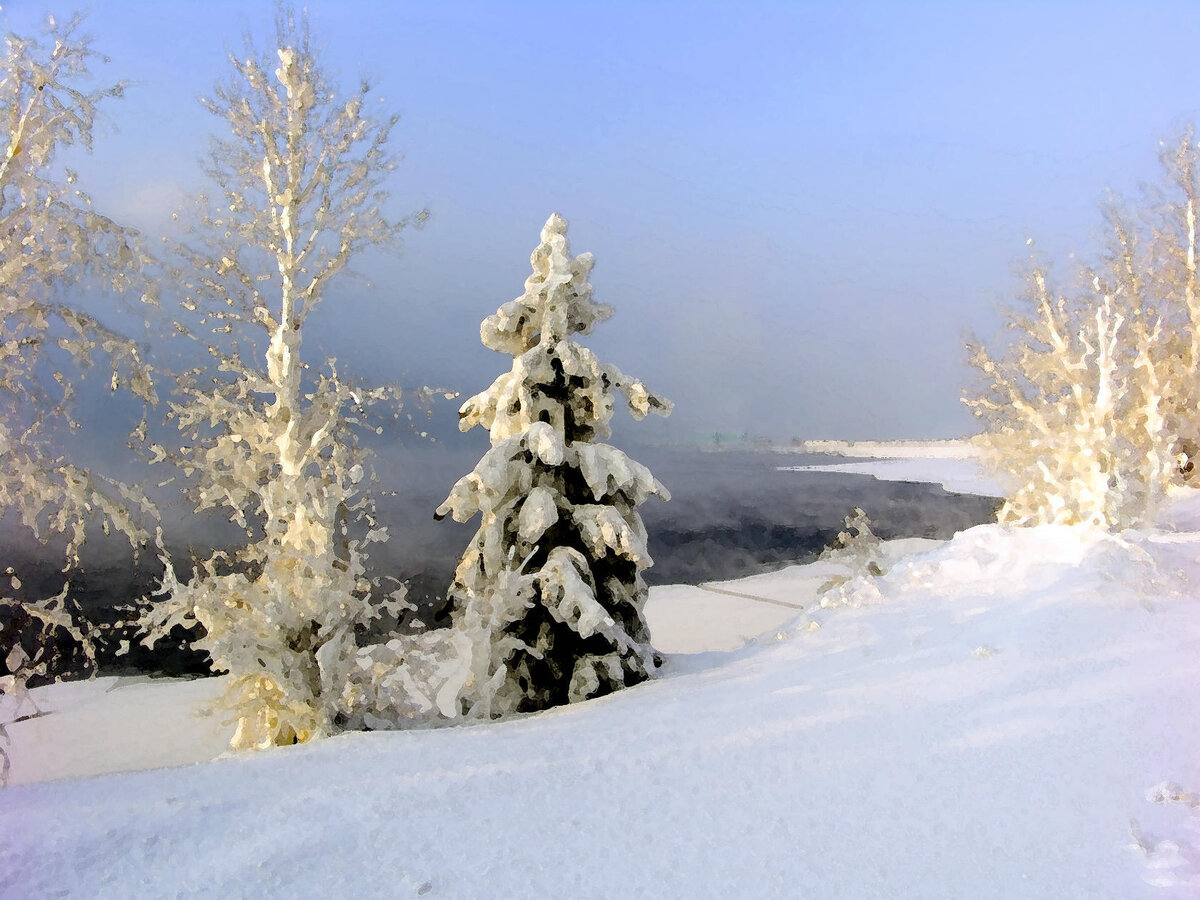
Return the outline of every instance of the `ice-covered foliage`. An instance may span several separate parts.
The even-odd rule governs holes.
[[[565,220],[553,214],[544,225],[523,295],[504,305],[481,324],[482,344],[514,358],[512,369],[460,408],[460,429],[489,428],[492,447],[472,472],[460,479],[437,512],[463,522],[480,513],[481,525],[461,559],[451,593],[456,627],[470,637],[473,647],[470,679],[462,695],[464,713],[480,719],[533,710],[600,695],[647,678],[657,664],[642,611],[648,593],[639,572],[651,565],[644,528],[636,507],[652,494],[667,500],[668,493],[646,468],[604,442],[619,394],[635,418],[669,413],[672,404],[607,364],[573,339],[611,315],[611,309],[592,301],[592,254],[570,257]]]
[[[818,589],[818,594],[824,594],[853,580],[882,575],[885,571],[885,561],[883,557],[883,542],[873,530],[871,519],[862,508],[856,507],[844,518],[845,530],[838,533],[834,542],[821,553],[821,560],[833,560],[846,565],[846,572],[834,576],[825,581]]]
[[[69,462],[61,444],[65,434],[80,428],[73,407],[76,380],[102,356],[111,368],[111,388],[126,387],[148,404],[156,401],[151,370],[136,344],[108,329],[89,314],[62,302],[66,287],[121,291],[136,287],[142,254],[136,235],[95,210],[89,197],[78,188],[76,175],[56,162],[61,150],[76,145],[90,150],[99,104],[122,95],[123,85],[94,86],[88,67],[99,58],[77,18],[61,24],[50,19],[42,37],[5,36],[0,84],[0,117],[8,128],[0,175],[0,510],[63,553],[63,570],[67,577],[79,566],[79,553],[90,523],[125,534],[136,552],[151,541],[154,508],[139,488],[114,481]],[[7,670],[0,692],[21,694],[29,677],[55,675],[51,646],[59,639],[73,638],[85,664],[95,661],[89,628],[76,617],[69,583],[54,597],[37,596],[10,567],[0,592],[0,658]]]
[[[417,714],[422,704],[413,705],[402,673],[363,689],[364,677],[388,660],[363,658],[355,634],[379,615],[395,615],[404,604],[402,587],[385,596],[366,571],[368,547],[388,537],[364,488],[373,475],[357,430],[382,428],[368,415],[372,406],[398,412],[399,391],[348,382],[331,358],[315,377],[300,355],[305,327],[328,285],[360,251],[373,246],[395,247],[407,221],[388,218],[384,182],[395,164],[386,147],[396,117],[377,119],[367,112],[368,83],[343,96],[329,83],[310,44],[307,25],[283,9],[277,16],[277,47],[264,57],[248,42],[244,55],[230,55],[233,73],[204,104],[229,127],[228,137],[214,141],[206,171],[218,189],[214,198],[201,197],[191,237],[176,246],[179,262],[170,279],[181,294],[177,332],[202,344],[213,360],[180,376],[169,416],[178,428],[180,441],[149,442],[153,460],[174,460],[197,511],[219,510],[245,531],[245,545],[198,562],[189,578],[168,569],[163,599],[147,613],[148,642],[180,623],[203,625],[199,646],[233,676],[225,702],[238,721],[234,749],[292,743],[328,733],[341,722]],[[395,648],[373,651],[397,664]]]
[[[1200,453],[1200,322],[1200,285],[1197,278],[1197,256],[1198,252],[1197,217],[1200,213],[1200,146],[1191,127],[1173,144],[1163,144],[1160,155],[1165,174],[1162,189],[1149,191],[1139,220],[1140,246],[1126,248],[1130,266],[1138,266],[1146,300],[1161,322],[1155,365],[1165,401],[1163,411],[1165,430],[1172,440],[1174,474],[1191,483]],[[1120,229],[1125,243],[1133,241],[1127,228]]]
[[[1018,524],[1081,524],[1109,528],[1140,522],[1151,510],[1170,478],[1172,443],[1164,423],[1162,387],[1155,343],[1161,330],[1157,323],[1147,329],[1145,320],[1117,289],[1108,291],[1098,280],[1074,298],[1052,294],[1041,269],[1031,275],[1032,314],[1013,319],[1017,336],[1003,357],[992,357],[980,346],[973,349],[972,362],[989,381],[985,392],[968,400],[986,424],[985,458],[1011,486],[999,519]]]
[[[1030,277],[1029,310],[1012,316],[1009,325],[1015,338],[996,356],[979,346],[971,347],[971,361],[986,379],[983,389],[964,398],[984,424],[985,457],[1011,488],[1000,520],[1022,524],[1084,524],[1110,528],[1147,522],[1169,485],[1189,479],[1200,438],[1200,299],[1196,279],[1197,146],[1190,133],[1165,157],[1168,189],[1150,197],[1136,217],[1110,212],[1111,240],[1100,266],[1082,270],[1078,289],[1063,293],[1051,289],[1045,267],[1035,267]]]

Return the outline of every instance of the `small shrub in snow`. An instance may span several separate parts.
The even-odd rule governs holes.
[[[373,405],[399,406],[397,391],[356,385],[345,380],[332,359],[315,378],[300,356],[305,327],[331,281],[359,251],[375,246],[394,247],[407,221],[393,221],[385,215],[383,182],[395,165],[385,149],[396,117],[378,120],[367,113],[368,84],[343,97],[329,84],[310,45],[307,26],[282,9],[277,18],[277,48],[263,57],[250,45],[244,55],[230,55],[234,73],[204,104],[229,126],[230,138],[216,141],[207,168],[220,197],[202,200],[193,238],[177,246],[181,262],[173,280],[183,293],[177,331],[200,342],[216,362],[181,375],[170,415],[180,434],[179,446],[150,445],[154,460],[173,459],[184,472],[197,510],[222,509],[246,532],[246,545],[199,562],[190,578],[178,578],[169,564],[161,601],[147,613],[148,642],[180,623],[204,626],[198,643],[231,678],[225,704],[238,720],[234,749],[292,743],[327,734],[344,720],[363,725],[422,711],[427,704],[407,694],[428,667],[416,659],[431,649],[416,637],[412,661],[395,647],[359,648],[356,633],[377,617],[397,614],[405,604],[402,587],[384,598],[365,570],[369,546],[387,538],[364,487],[370,476],[369,459],[356,438]]]
[[[817,590],[822,606],[841,605],[846,601],[848,593],[861,586],[861,582],[883,574],[882,540],[874,533],[870,518],[863,509],[856,507],[844,518],[845,530],[838,534],[833,544],[822,552],[820,559],[839,563],[845,567],[845,572],[831,576]]]
[[[594,303],[588,277],[594,262],[591,254],[570,257],[565,220],[553,214],[544,226],[522,297],[507,303],[481,324],[483,345],[513,357],[513,368],[460,408],[460,428],[465,431],[477,425],[490,429],[492,447],[472,472],[459,480],[436,514],[464,521],[480,513],[481,525],[461,559],[452,590],[455,626],[473,641],[470,679],[462,696],[465,714],[483,718],[539,709],[600,695],[649,677],[657,663],[642,612],[647,593],[640,571],[652,564],[637,506],[649,496],[669,497],[647,469],[600,440],[607,436],[618,393],[636,418],[670,412],[670,403],[596,357],[573,339],[610,315],[611,308]]]
[[[882,541],[874,532],[870,518],[863,509],[856,507],[844,519],[845,530],[838,533],[832,545],[823,550],[820,558],[826,560],[835,560],[845,563],[851,571],[851,577],[862,575],[870,575],[875,576],[883,574],[882,563],[880,552]]]
[[[460,712],[459,699],[471,676],[472,645],[467,635],[455,629],[439,629],[410,635],[400,635],[384,643],[358,648],[348,666],[338,666],[344,673],[336,700],[348,727],[377,729],[392,728],[406,720],[428,722],[457,718]]]
[[[0,596],[0,659],[6,669],[0,692],[21,697],[28,678],[56,675],[52,646],[60,639],[74,639],[85,666],[95,665],[92,636],[70,595],[70,574],[80,566],[79,553],[91,523],[126,535],[135,552],[151,542],[152,505],[138,488],[109,479],[69,462],[62,448],[62,436],[81,427],[74,414],[74,382],[102,355],[108,359],[112,389],[124,386],[148,404],[156,400],[150,369],[135,344],[106,328],[94,317],[59,301],[64,287],[84,285],[122,292],[135,284],[142,256],[135,233],[97,212],[72,171],[58,167],[57,156],[63,148],[78,144],[90,150],[98,105],[122,95],[123,84],[92,87],[88,67],[98,56],[81,33],[79,18],[58,24],[51,18],[43,38],[5,36],[0,84],[0,116],[9,128],[0,170],[0,513],[16,518],[43,543],[62,543],[66,586],[54,597],[35,596],[10,567]]]

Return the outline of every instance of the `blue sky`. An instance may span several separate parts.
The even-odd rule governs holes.
[[[474,394],[501,372],[506,360],[478,345],[478,321],[520,292],[542,221],[554,210],[570,220],[572,249],[596,253],[595,294],[618,312],[588,340],[598,353],[677,401],[673,421],[637,426],[647,440],[690,440],[717,432],[788,438],[946,437],[970,433],[974,423],[957,398],[971,376],[962,345],[969,334],[997,335],[1000,307],[1019,296],[1028,236],[1055,261],[1095,251],[1101,226],[1098,204],[1109,187],[1133,196],[1139,184],[1157,177],[1157,149],[1198,117],[1200,93],[1188,67],[1200,42],[1200,4],[1106,3],[394,3],[322,2],[306,4],[325,66],[347,87],[365,73],[401,120],[393,139],[405,158],[392,184],[396,213],[429,206],[430,224],[408,236],[402,258],[362,260],[363,280],[345,282],[330,294],[310,346],[373,378],[428,381]],[[91,7],[87,27],[111,62],[104,72],[132,82],[126,99],[111,104],[93,157],[77,167],[100,208],[154,233],[185,194],[201,185],[196,162],[218,124],[196,102],[229,69],[224,56],[248,29],[263,47],[272,35],[271,3],[102,0]],[[0,26],[28,32],[54,7],[20,0],[2,4]]]

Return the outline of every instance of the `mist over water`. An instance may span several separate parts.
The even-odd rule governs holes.
[[[688,583],[734,578],[814,558],[844,526],[843,519],[856,506],[864,509],[883,538],[913,537],[950,538],[956,531],[994,519],[998,502],[991,498],[950,494],[936,485],[883,482],[866,476],[780,471],[779,466],[819,463],[827,457],[752,451],[704,451],[691,448],[631,447],[628,455],[649,467],[673,496],[668,503],[652,497],[640,507],[655,565],[644,574],[648,584]],[[381,467],[381,476],[397,467],[383,482],[397,484],[397,496],[378,499],[381,518],[392,526],[392,540],[372,552],[381,570],[393,572],[409,582],[410,598],[432,610],[442,602],[458,557],[478,526],[478,517],[465,524],[433,520],[433,512],[457,479],[473,469],[479,453],[443,446],[401,451]]]
[[[690,448],[628,447],[629,456],[648,466],[673,495],[669,503],[650,498],[641,508],[655,565],[644,574],[648,584],[693,583],[734,578],[813,559],[842,530],[844,517],[856,506],[865,509],[880,537],[950,538],[955,532],[994,519],[998,501],[992,498],[950,494],[937,485],[881,482],[867,476],[781,471],[777,467],[824,462],[826,457],[744,450],[704,451]],[[472,470],[488,443],[484,440],[394,446],[379,457],[376,496],[380,520],[389,527],[390,540],[371,547],[371,569],[407,583],[409,599],[418,606],[417,616],[427,623],[444,623],[449,612],[445,598],[458,558],[478,526],[478,516],[465,524],[432,516],[457,479]],[[120,620],[117,609],[149,593],[162,569],[150,558],[133,561],[127,541],[98,534],[85,547],[83,572],[74,579],[74,595],[94,621]],[[195,517],[178,504],[164,509],[165,527],[177,567],[185,568],[191,556],[204,557],[212,546],[230,546],[238,533],[218,516]],[[161,645],[154,652],[134,645],[131,654],[116,656],[118,639],[132,637],[126,628],[100,649],[102,672],[156,671],[177,674],[206,672],[202,655]],[[7,561],[23,572],[31,587],[41,580],[46,596],[61,585],[61,559],[9,521],[0,536]]]

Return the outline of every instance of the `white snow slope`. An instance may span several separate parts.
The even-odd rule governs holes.
[[[424,731],[350,734],[317,743],[172,768],[10,786],[0,792],[0,897],[281,897],[1026,898],[1183,897],[1200,892],[1200,833],[1186,808],[1148,803],[1146,792],[1165,781],[1200,789],[1200,533],[1161,531],[1106,537],[1059,528],[1013,529],[982,525],[931,551],[904,558],[882,577],[855,584],[847,604],[821,607],[805,566],[771,575],[771,597],[808,606],[785,626],[738,650],[672,655],[662,678],[605,698],[503,724]],[[194,704],[209,682],[93,687],[111,703],[143,693],[143,705],[122,701],[114,727],[140,747],[137,765],[152,765],[158,748],[172,744],[170,716]],[[13,727],[14,776],[35,731],[86,713],[85,689],[55,686],[37,695],[50,714]],[[118,750],[100,715],[83,728],[60,727],[60,734]],[[720,588],[755,594],[751,578]],[[162,764],[179,762],[178,747],[161,755]],[[694,623],[687,640],[697,643],[704,626]]]

